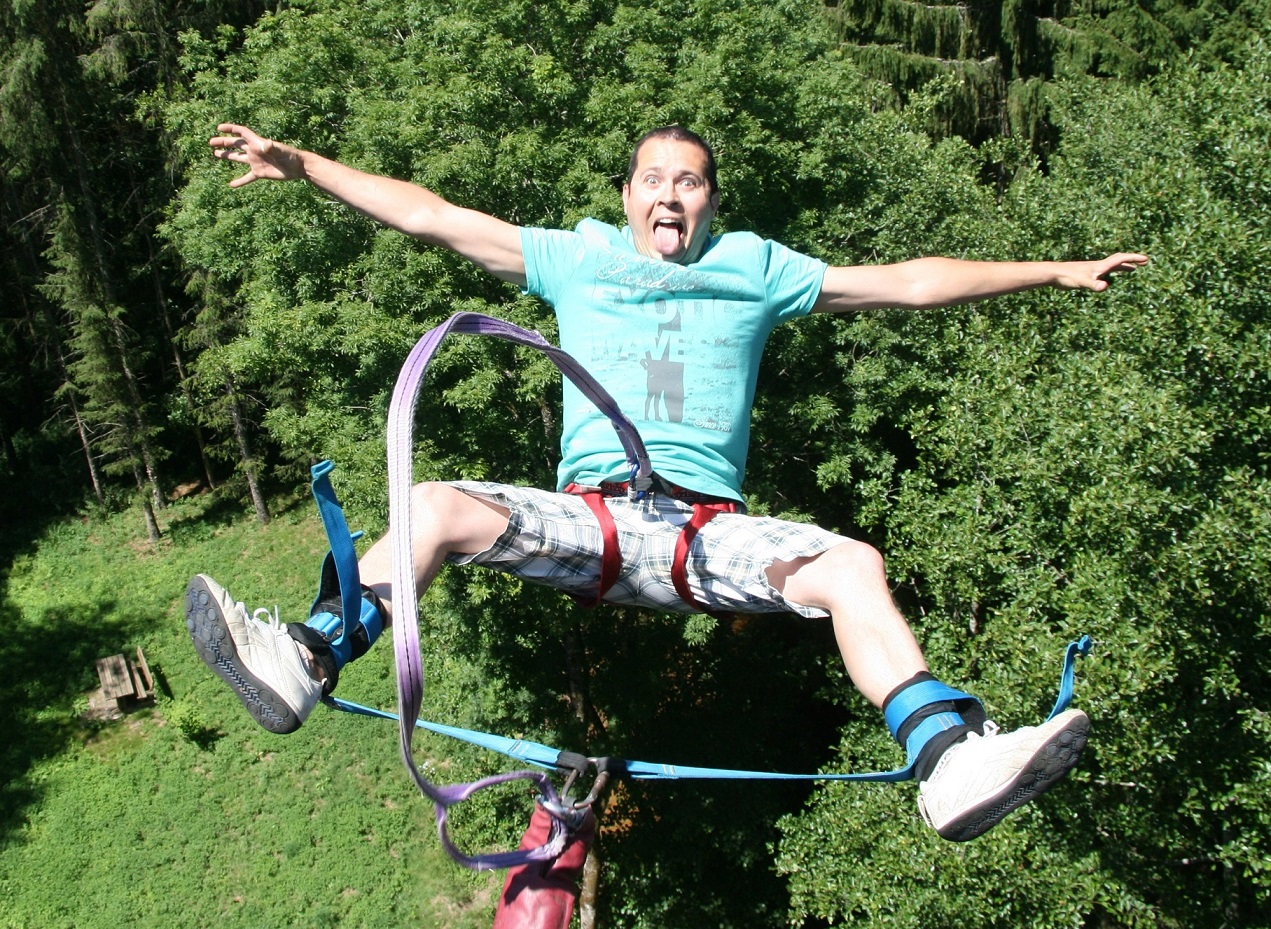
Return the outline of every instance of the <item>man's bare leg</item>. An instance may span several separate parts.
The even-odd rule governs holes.
[[[306,622],[285,624],[263,609],[252,614],[221,585],[207,575],[197,575],[186,588],[186,624],[199,656],[228,684],[253,717],[266,729],[281,734],[297,730],[324,695],[335,689],[340,667],[364,653],[392,617],[392,546],[388,536],[375,543],[358,563],[363,587],[362,614],[348,622],[341,614],[343,607],[339,589],[324,589],[320,602]],[[449,553],[479,553],[492,545],[507,526],[508,510],[469,496],[444,483],[419,484],[412,492],[414,538],[415,583],[421,593],[432,581]],[[337,588],[333,577],[324,577],[323,588]]]
[[[773,565],[768,572],[770,583],[790,601],[827,610],[831,614],[836,639],[849,675],[865,697],[884,710],[889,729],[906,751],[920,789],[919,805],[924,818],[944,838],[963,841],[982,835],[1015,809],[1049,789],[1074,767],[1086,743],[1089,721],[1085,714],[1072,708],[1041,725],[1003,733],[985,717],[977,701],[940,683],[930,673],[915,637],[891,598],[881,556],[868,545],[850,541],[813,557]]]
[[[477,554],[491,547],[507,527],[509,512],[506,508],[480,498],[470,496],[449,485],[441,483],[421,483],[414,487],[412,493],[413,550],[416,591],[422,596],[435,578],[446,558],[451,554]],[[375,592],[386,610],[385,621],[390,621],[392,610],[392,546],[390,536],[384,535],[359,560],[359,570],[363,584]]]

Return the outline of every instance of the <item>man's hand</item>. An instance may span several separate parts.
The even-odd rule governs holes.
[[[302,152],[295,148],[260,136],[247,127],[228,123],[218,125],[218,131],[227,134],[209,139],[214,156],[220,159],[246,164],[248,172],[231,181],[230,188],[239,188],[260,179],[277,180],[301,179],[306,177]]]
[[[1106,290],[1109,285],[1109,274],[1132,272],[1148,262],[1147,256],[1134,253],[1117,253],[1100,260],[1058,263],[1056,286],[1067,289],[1089,289],[1097,292]]]

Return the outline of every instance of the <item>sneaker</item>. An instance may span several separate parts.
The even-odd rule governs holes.
[[[952,746],[942,755],[930,777],[919,785],[919,807],[926,821],[943,838],[958,842],[974,839],[1000,822],[1007,814],[1046,791],[1073,769],[1086,743],[1090,720],[1081,710],[1069,709],[1043,724],[1003,734],[993,722],[985,722],[984,734],[972,733],[965,740]]]
[[[243,603],[235,601],[223,587],[206,575],[197,575],[189,583],[186,594],[186,624],[196,649],[203,661],[229,685],[255,720],[266,729],[277,734],[291,733],[299,727],[322,697],[322,684],[311,678],[296,642],[279,621],[276,613],[260,608],[250,618]]]

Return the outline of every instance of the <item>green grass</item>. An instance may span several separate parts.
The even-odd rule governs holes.
[[[318,709],[302,732],[283,738],[257,728],[227,689],[198,661],[184,628],[181,594],[191,573],[212,573],[250,606],[280,606],[284,620],[308,609],[325,543],[308,501],[296,501],[265,528],[236,513],[218,512],[200,497],[179,502],[162,515],[165,538],[156,551],[143,539],[135,512],[57,523],[26,539],[0,561],[0,730],[0,927],[176,927],[489,926],[502,875],[473,875],[449,862],[438,845],[430,809],[400,766],[394,725]],[[94,659],[142,646],[161,687],[155,705],[106,724],[83,720],[88,693],[98,686]],[[375,649],[341,688],[360,703],[394,705],[390,648]]]

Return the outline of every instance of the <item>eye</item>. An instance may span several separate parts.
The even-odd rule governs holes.
[[[654,187],[659,186],[661,182],[659,177],[655,175],[646,175],[643,179],[643,184],[647,187]]]
[[[680,180],[680,185],[685,188],[690,189],[696,189],[700,183],[699,179],[689,176],[690,177],[685,177]]]

